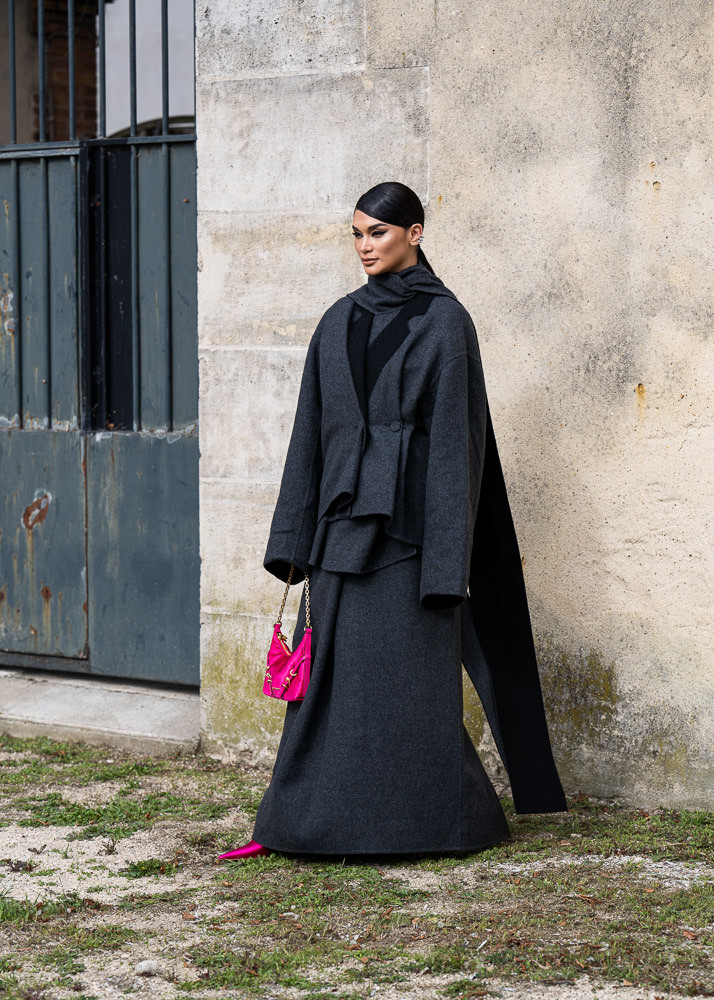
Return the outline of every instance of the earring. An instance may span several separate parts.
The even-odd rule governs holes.
[[[419,243],[420,247],[423,242],[424,238],[423,234],[419,236],[418,241],[418,245]]]

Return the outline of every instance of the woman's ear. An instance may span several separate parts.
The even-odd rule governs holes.
[[[409,241],[412,246],[418,246],[423,233],[423,226],[417,223],[411,226],[409,230]]]

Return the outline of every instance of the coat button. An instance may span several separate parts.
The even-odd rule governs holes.
[[[391,423],[390,428],[393,432],[396,432],[400,430],[402,426],[400,422],[396,421],[395,421]]]

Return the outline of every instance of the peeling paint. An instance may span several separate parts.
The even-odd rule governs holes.
[[[10,287],[9,273],[2,274],[3,286],[0,290],[0,327],[6,335],[13,336],[15,333],[14,304],[13,306],[14,293]]]
[[[23,524],[27,531],[31,533],[34,527],[44,521],[47,515],[53,497],[48,493],[44,493],[38,497],[25,509],[22,519]]]

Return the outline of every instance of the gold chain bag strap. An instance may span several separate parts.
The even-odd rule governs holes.
[[[309,578],[306,573],[304,588],[306,625],[303,637],[295,650],[291,652],[286,639],[282,632],[282,617],[295,567],[291,565],[277,621],[274,625],[272,638],[267,658],[267,667],[262,692],[267,696],[289,701],[300,701],[304,699],[309,684],[311,657],[311,643],[312,633],[310,607]]]

